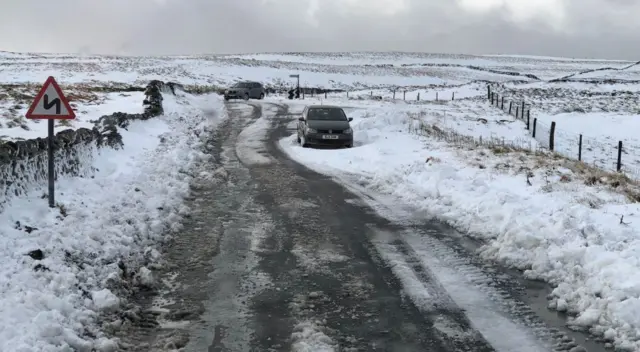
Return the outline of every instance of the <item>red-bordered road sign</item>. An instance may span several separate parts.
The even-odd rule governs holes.
[[[27,119],[62,119],[66,120],[75,119],[76,116],[67,99],[64,95],[61,89],[55,80],[51,75],[45,82],[25,115]]]

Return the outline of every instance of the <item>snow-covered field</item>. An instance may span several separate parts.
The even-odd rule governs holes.
[[[86,56],[54,54],[29,54],[0,52],[0,82],[7,83],[39,82],[51,72],[59,72],[58,81],[69,84],[98,82],[145,83],[151,79],[177,80],[185,84],[224,85],[239,79],[259,80],[269,84],[294,84],[290,74],[300,74],[301,85],[317,87],[350,89],[356,88],[423,86],[434,84],[449,85],[462,84],[475,80],[487,80],[496,82],[521,81],[534,82],[564,77],[581,71],[606,67],[624,67],[633,63],[624,61],[597,60],[576,60],[527,57],[394,53],[330,53],[302,54],[296,53],[260,55],[226,55],[151,57]],[[616,79],[629,80],[640,80],[640,67],[634,66],[623,71],[602,71],[574,76],[574,80],[587,75],[591,78],[608,77],[615,72]]]
[[[298,147],[290,137],[280,144],[289,155],[341,180],[396,197],[485,241],[482,255],[525,270],[527,276],[548,281],[555,286],[549,307],[572,313],[574,326],[588,328],[618,345],[640,350],[640,209],[635,201],[640,200],[640,189],[635,181],[540,151],[541,143],[531,138],[523,122],[489,105],[486,98],[486,82],[501,84],[496,89],[515,101],[525,100],[540,123],[556,122],[559,133],[568,137],[555,140],[561,154],[573,158],[577,136],[598,147],[583,147],[584,161],[604,168],[615,161],[614,144],[623,139],[625,171],[640,166],[640,148],[634,148],[639,91],[640,69],[631,62],[525,57],[382,53],[263,54],[227,56],[119,57],[0,53],[0,141],[44,137],[46,123],[25,120],[23,116],[40,84],[52,73],[71,99],[79,118],[58,129],[92,126],[90,121],[115,111],[140,112],[143,93],[95,89],[99,87],[144,86],[152,79],[219,88],[241,79],[257,80],[276,88],[293,86],[292,74],[300,74],[303,87],[342,89],[348,91],[308,96],[303,103],[329,102],[345,106],[354,121],[357,147],[347,150],[309,150]],[[175,224],[186,209],[179,207],[190,179],[183,171],[200,158],[192,132],[215,125],[202,111],[224,119],[220,97],[183,95],[176,98],[166,97],[167,116],[133,124],[124,134],[125,150],[96,153],[92,165],[99,169],[94,179],[64,178],[58,181],[59,197],[67,217],[57,218],[61,209],[49,210],[36,187],[28,198],[16,200],[0,217],[4,261],[0,261],[2,296],[0,327],[1,351],[61,351],[66,344],[81,349],[91,343],[82,339],[89,333],[98,335],[98,343],[110,344],[94,326],[98,315],[119,303],[104,283],[118,271],[117,264],[109,260],[117,255],[145,253],[153,261],[155,246],[164,230]],[[32,271],[36,263],[24,253],[37,248],[45,249],[45,259],[39,262],[51,271]],[[82,272],[64,256],[66,250],[81,258]],[[256,144],[262,143],[259,134],[248,131],[247,139]],[[486,147],[468,147],[482,140]],[[140,280],[146,280],[144,268],[138,274]],[[40,229],[26,234],[26,226]],[[134,237],[133,232],[147,234],[142,238]],[[625,68],[592,71],[604,67]]]

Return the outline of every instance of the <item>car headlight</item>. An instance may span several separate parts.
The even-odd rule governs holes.
[[[344,133],[347,134],[352,134],[353,132],[354,131],[350,128],[346,128],[348,129],[344,130]]]
[[[312,128],[307,127],[306,131],[308,132],[306,133],[317,133],[317,130]]]

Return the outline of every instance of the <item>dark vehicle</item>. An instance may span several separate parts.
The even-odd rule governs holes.
[[[240,99],[249,100],[250,98],[257,99],[262,99],[266,96],[266,91],[262,84],[258,82],[246,81],[242,82],[238,82],[224,92],[224,96],[225,100],[234,99]]]
[[[334,146],[343,146],[349,148],[353,146],[353,131],[349,123],[354,119],[347,117],[343,109],[337,106],[319,105],[305,107],[297,127],[297,142],[304,147],[317,145]]]

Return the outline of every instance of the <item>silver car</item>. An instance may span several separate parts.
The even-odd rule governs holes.
[[[352,118],[347,117],[343,109],[337,106],[321,105],[314,105],[306,107],[303,111],[302,116],[298,118],[297,135],[297,142],[304,147],[317,146],[331,146],[352,148],[353,144],[353,131],[350,125]]]
[[[266,91],[262,84],[258,82],[248,81],[243,81],[235,84],[225,91],[224,96],[224,100],[235,99],[240,99],[249,100],[250,98],[257,99],[262,99],[266,96]]]

